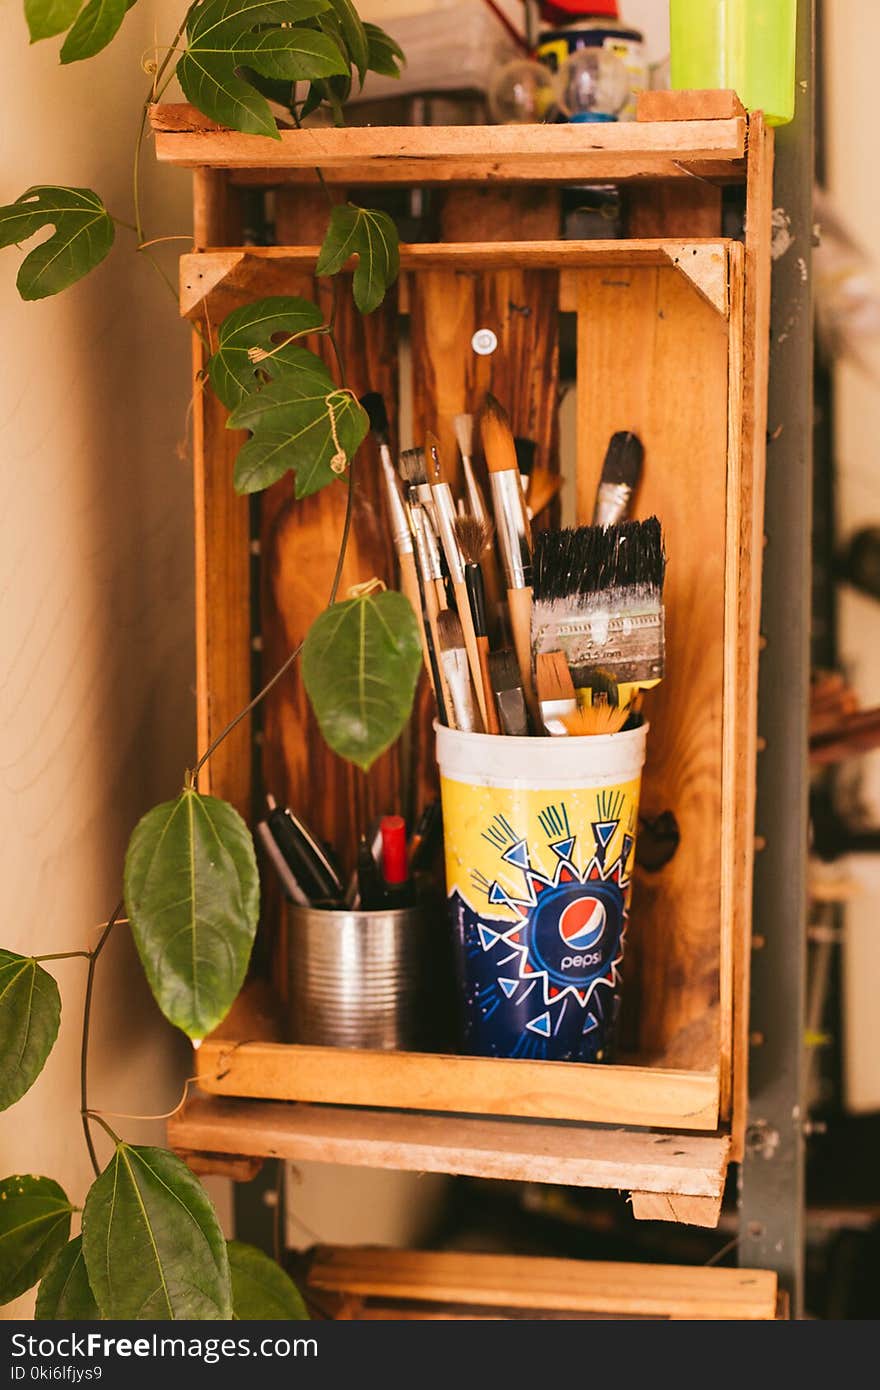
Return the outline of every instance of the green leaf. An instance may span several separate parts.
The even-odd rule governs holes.
[[[60,995],[55,979],[34,960],[0,949],[0,1084],[0,1110],[7,1109],[24,1095],[40,1074],[57,1037],[61,1011]]]
[[[254,938],[259,910],[259,881],[252,839],[244,821],[228,803],[186,788],[177,799],[152,808],[136,826],[127,849],[124,872],[125,900],[135,942],[151,989],[164,1015],[193,1039],[200,1040],[223,1019],[242,986]]]
[[[368,67],[369,46],[364,24],[351,0],[330,0],[330,5],[340,27],[351,61],[358,73],[361,86]]]
[[[400,78],[400,64],[405,66],[406,60],[403,50],[389,34],[380,27],[366,22],[364,26],[368,42],[368,70],[393,78]]]
[[[227,1248],[230,1268],[234,1314],[235,1320],[308,1320],[308,1313],[304,1302],[296,1286],[283,1269],[265,1253],[255,1247],[236,1241],[228,1241]]]
[[[399,269],[399,239],[395,224],[387,213],[362,208],[349,203],[332,209],[329,227],[320,251],[316,269],[317,275],[334,275],[342,269],[353,254],[358,254],[358,263],[354,273],[353,288],[355,302],[362,313],[370,313],[382,303],[387,290],[397,277]]]
[[[297,27],[296,23],[327,8],[327,0],[208,0],[191,8],[187,26],[188,46],[175,72],[186,97],[203,113],[220,123],[241,131],[281,139],[267,101],[240,73],[248,67],[266,77],[292,81],[309,80],[346,72],[347,64],[336,44],[328,36],[310,27]]]
[[[421,649],[418,625],[409,601],[400,593],[389,591],[354,598],[328,608],[314,621],[303,644],[302,665],[304,683],[325,740],[334,752],[366,770],[400,733],[409,717],[420,666]]]
[[[73,284],[101,262],[108,253],[114,241],[114,223],[97,194],[88,189],[51,186],[33,186],[11,204],[0,208],[0,247],[22,243],[44,227],[53,226],[55,230],[52,236],[27,255],[19,271],[17,285],[23,300],[36,300],[55,294]]]
[[[103,49],[113,38],[119,29],[130,6],[129,0],[89,0],[66,37],[60,53],[60,63],[66,64],[93,56]]]
[[[233,478],[236,490],[243,495],[265,489],[291,469],[296,472],[295,495],[300,499],[339,479],[368,431],[369,419],[353,396],[338,389],[314,355],[300,349],[304,356],[317,362],[321,371],[289,370],[258,393],[246,398],[228,419],[228,427],[253,430],[253,438],[238,451]],[[334,464],[340,449],[343,457]]]
[[[24,0],[24,11],[32,43],[54,36],[67,30],[75,19],[83,0]]]
[[[8,1177],[0,1182],[0,1304],[6,1304],[33,1286],[43,1275],[56,1253],[68,1240],[72,1207],[63,1190],[55,1181],[48,1178],[28,1175]]]
[[[265,384],[266,378],[275,378],[290,366],[302,365],[301,350],[291,342],[277,348],[277,339],[320,327],[324,322],[322,314],[316,305],[302,298],[278,296],[246,305],[227,316],[219,329],[217,349],[209,363],[210,381],[218,397],[232,411],[245,397]],[[247,356],[250,348],[276,349],[271,357],[257,365]]]
[[[111,1162],[89,1190],[83,1214],[83,1249],[89,1281],[104,1320],[229,1320],[232,1316],[230,1277],[226,1246],[214,1209],[202,1185],[181,1160],[163,1149],[118,1144]]]
[[[82,1249],[82,1236],[77,1236],[56,1254],[43,1277],[37,1293],[35,1312],[35,1320],[98,1320],[100,1316],[89,1282]]]

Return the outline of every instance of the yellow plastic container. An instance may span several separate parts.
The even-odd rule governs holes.
[[[769,125],[790,123],[794,115],[797,0],[670,0],[671,51],[670,78],[672,89],[734,89],[748,110],[762,110]]]

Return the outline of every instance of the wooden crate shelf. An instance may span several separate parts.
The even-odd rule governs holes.
[[[278,140],[220,129],[189,106],[153,106],[151,114],[157,160],[179,166],[246,171],[249,182],[274,183],[286,176],[313,181],[318,167],[331,182],[361,186],[481,182],[522,182],[550,184],[588,181],[701,178],[737,179],[744,175],[747,122],[743,115],[726,119],[586,125],[409,128],[405,127],[321,128],[282,131]]]
[[[454,458],[453,417],[490,390],[512,406],[514,432],[534,438],[548,463],[557,458],[561,310],[576,317],[576,517],[589,521],[606,440],[624,425],[640,433],[648,454],[638,514],[661,516],[667,539],[667,678],[649,700],[652,725],[641,803],[646,816],[674,808],[682,843],[667,867],[637,876],[627,958],[623,1022],[630,1062],[602,1066],[290,1047],[254,1020],[250,996],[198,1051],[197,1069],[208,1107],[248,1105],[253,1146],[233,1147],[243,1112],[192,1110],[173,1129],[182,1151],[213,1129],[222,1154],[256,1157],[272,1143],[288,1156],[325,1144],[334,1155],[358,1151],[404,1167],[432,1148],[437,1162],[504,1167],[502,1127],[528,1119],[536,1132],[511,1153],[515,1172],[535,1170],[541,1126],[554,1122],[666,1130],[685,1156],[705,1138],[721,1168],[742,1154],[746,1109],[747,1017],[769,281],[772,138],[756,115],[597,127],[285,130],[277,142],[218,129],[187,107],[158,107],[152,113],[158,159],[195,170],[195,249],[181,260],[181,311],[203,330],[193,349],[199,374],[219,322],[243,304],[274,294],[314,296],[329,314],[328,283],[313,274],[328,209],[308,184],[318,166],[335,186],[434,184],[440,242],[401,247],[402,283],[366,321],[354,312],[346,276],[340,280],[335,320],[355,391],[380,390],[397,419],[401,360],[419,362],[409,386],[414,437],[431,427]],[[342,487],[295,502],[289,476],[261,495],[255,535],[248,501],[233,494],[230,469],[241,438],[226,429],[226,413],[208,388],[195,392],[198,714],[202,748],[250,696],[254,599],[266,672],[275,669],[326,601],[331,550],[346,505]],[[309,805],[318,835],[330,840],[343,822],[394,806],[399,784],[398,751],[386,753],[365,780],[323,751],[295,668],[266,701],[261,753],[264,781],[280,800]],[[559,241],[559,184],[620,182],[630,235],[614,241]],[[384,505],[369,441],[359,461],[354,527],[341,589],[375,573],[393,577],[393,554],[376,520]],[[632,1156],[629,1183],[637,1216],[717,1221],[721,1182],[709,1192],[641,1182]],[[252,818],[251,733],[246,720],[211,759],[202,784]],[[241,184],[273,187],[277,246],[242,246]],[[744,181],[747,193],[746,244],[722,237],[719,182]],[[413,775],[422,793],[431,784],[430,703],[423,691],[413,725]],[[489,359],[463,351],[478,327],[492,327],[500,347]],[[584,1150],[571,1160],[598,1185],[599,1157]],[[260,590],[251,592],[254,541],[260,553]],[[469,1136],[455,1160],[456,1126]],[[283,955],[283,924],[272,946]]]
[[[665,1217],[715,1226],[723,1192],[729,1144],[727,1136],[673,1135],[575,1125],[423,1114],[393,1110],[238,1100],[198,1095],[168,1125],[168,1142],[179,1154],[209,1170],[213,1162],[223,1166],[231,1159],[275,1158],[538,1183],[616,1190],[632,1194],[636,1216],[652,1197],[671,1202],[680,1214]]]
[[[432,1252],[334,1247],[318,1250],[308,1272],[307,1294],[331,1296],[336,1319],[363,1320],[518,1318],[531,1317],[720,1320],[775,1320],[780,1316],[777,1277],[773,1271],[637,1264],[455,1252]]]

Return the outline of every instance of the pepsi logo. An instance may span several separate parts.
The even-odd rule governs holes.
[[[598,942],[605,928],[607,917],[606,907],[598,898],[586,895],[574,899],[561,913],[558,924],[559,933],[564,943],[573,949],[581,951],[594,945]]]

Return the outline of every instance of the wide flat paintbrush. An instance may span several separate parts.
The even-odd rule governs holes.
[[[661,680],[664,670],[664,616],[662,598],[665,558],[661,528],[656,516],[642,522],[631,521],[607,528],[596,526],[538,533],[535,546],[532,646],[535,653],[560,650],[564,653],[576,690],[598,688],[606,700],[612,687],[620,707],[627,705],[635,688],[647,688]]]
[[[363,396],[360,402],[370,418],[371,430],[377,442],[386,490],[390,528],[399,566],[402,591],[409,600],[419,621],[425,664],[433,686],[434,680],[423,611],[422,599],[414,551],[414,540],[410,518],[400,490],[401,484],[393,465],[388,438],[388,419],[383,398],[379,393],[371,392]]]
[[[551,736],[565,736],[568,732],[564,719],[576,713],[578,707],[575,689],[565,656],[561,651],[540,652],[536,658],[536,680],[537,696],[544,728]]]
[[[503,733],[512,736],[526,736],[529,732],[528,717],[518,658],[512,649],[507,648],[489,654],[489,662],[491,677]]]
[[[499,548],[506,579],[511,630],[527,702],[531,710],[535,712],[535,698],[531,667],[532,561],[532,537],[518,468],[514,438],[506,412],[493,395],[487,394],[480,422],[482,443],[490,478]]]
[[[485,592],[481,561],[488,552],[494,527],[488,517],[481,521],[474,516],[466,515],[456,517],[456,533],[464,563],[465,582],[478,650],[485,710],[484,726],[487,733],[497,735],[500,731],[489,665],[489,647]]]
[[[487,727],[487,711],[483,689],[480,659],[468,593],[465,583],[464,565],[456,530],[456,509],[450,481],[445,469],[438,438],[430,433],[426,440],[427,472],[431,488],[441,541],[463,634],[464,644],[476,693],[483,728]]]
[[[638,485],[644,456],[644,449],[641,441],[637,435],[628,431],[618,431],[611,438],[606,453],[596,498],[592,523],[606,527],[626,520],[629,514],[633,495]]]

